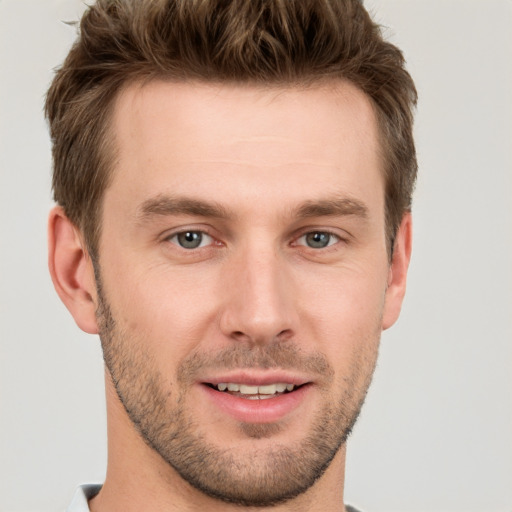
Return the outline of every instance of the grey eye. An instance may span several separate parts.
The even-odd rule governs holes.
[[[306,245],[311,248],[317,249],[321,249],[330,246],[338,241],[338,237],[331,233],[318,231],[316,232],[311,232],[304,235],[299,240],[304,240],[303,245]]]
[[[211,237],[208,235],[200,231],[184,231],[173,236],[170,240],[183,248],[188,249],[195,249],[199,247],[203,246],[207,243],[210,243]]]

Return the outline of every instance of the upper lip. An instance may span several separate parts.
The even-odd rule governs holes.
[[[291,384],[298,386],[311,382],[306,376],[286,371],[272,370],[265,371],[247,370],[239,370],[216,375],[208,375],[201,379],[201,383],[216,385],[220,383],[235,383],[256,386],[261,386],[279,383]]]

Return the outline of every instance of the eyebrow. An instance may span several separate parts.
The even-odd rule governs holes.
[[[225,220],[233,219],[235,214],[219,203],[212,201],[206,201],[185,197],[176,197],[164,195],[160,195],[153,198],[148,199],[142,203],[137,212],[137,218],[142,222],[148,221],[155,216],[185,215],[220,219]],[[368,218],[368,208],[360,201],[352,198],[348,198],[343,196],[317,200],[307,200],[291,211],[291,216],[301,219],[330,216],[354,216],[364,219]]]
[[[209,201],[207,202],[200,200],[184,197],[175,197],[161,195],[144,201],[138,209],[137,216],[139,220],[143,222],[149,220],[155,216],[186,215],[224,219],[228,219],[235,216],[223,206],[217,203]]]
[[[352,198],[342,197],[333,197],[335,198],[324,199],[316,201],[307,201],[301,205],[300,205],[295,214],[300,218],[304,218],[330,216],[355,216],[364,219],[368,219],[368,209],[366,205],[360,201]]]

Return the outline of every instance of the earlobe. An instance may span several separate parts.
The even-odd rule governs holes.
[[[79,327],[84,331],[91,334],[97,334],[98,330],[95,313],[96,309],[96,289],[93,266],[78,230],[67,217],[61,207],[55,207],[50,211],[48,226],[48,261],[51,277],[55,288],[59,296],[72,315]]]
[[[383,330],[387,329],[393,325],[398,319],[406,289],[407,273],[412,251],[412,218],[410,213],[406,213],[403,218],[396,236],[392,260],[389,268],[388,281],[388,286],[386,291],[385,304],[382,325]]]

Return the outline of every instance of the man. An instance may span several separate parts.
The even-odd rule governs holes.
[[[109,451],[107,474],[103,487],[82,486],[68,510],[117,511],[267,510],[348,511],[343,499],[345,444],[367,393],[375,365],[381,331],[396,322],[404,295],[411,248],[411,196],[416,174],[411,112],[417,96],[399,50],[385,41],[358,0],[151,1],[101,0],[84,14],[79,38],[50,87],[46,108],[53,140],[55,206],[49,220],[49,266],[56,290],[82,330],[100,336],[105,360]]]

